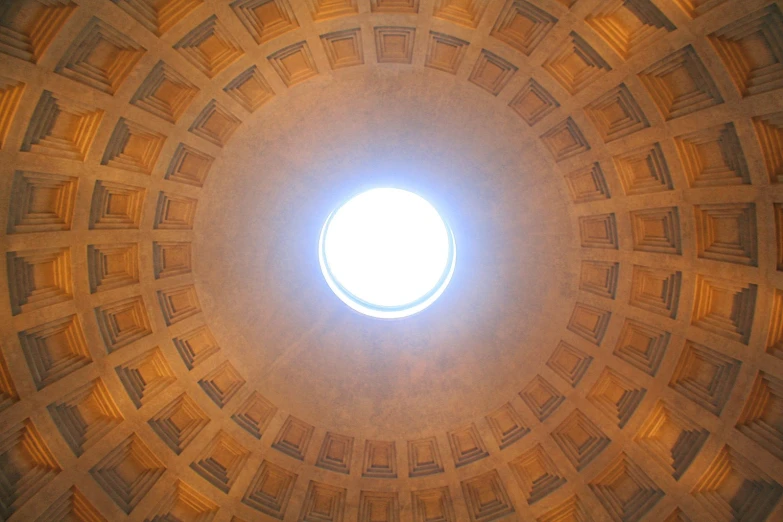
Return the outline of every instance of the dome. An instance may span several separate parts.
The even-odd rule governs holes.
[[[0,521],[103,520],[407,522],[782,520],[783,505],[783,3],[761,0],[7,0],[0,9],[0,209],[4,266],[0,274]],[[437,274],[434,298],[408,316],[385,321],[356,311],[322,270],[318,242],[345,201],[381,186],[418,196],[437,212],[452,265]]]

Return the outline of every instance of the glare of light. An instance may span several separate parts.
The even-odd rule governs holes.
[[[376,317],[391,318],[408,316],[429,306],[442,293],[452,276],[456,258],[456,251],[452,232],[432,205],[416,194],[401,189],[377,188],[357,195],[341,206],[330,215],[321,233],[319,253],[320,264],[327,282],[340,299],[356,310]]]

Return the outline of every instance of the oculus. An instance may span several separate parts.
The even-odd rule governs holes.
[[[456,265],[456,246],[452,230],[433,206],[417,194],[397,188],[375,188],[354,196],[335,209],[328,217],[320,234],[319,247],[320,267],[329,286],[342,301],[354,310],[366,315],[387,319],[407,317],[427,308],[441,295],[451,280]]]

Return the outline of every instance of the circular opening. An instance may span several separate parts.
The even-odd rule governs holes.
[[[397,318],[409,316],[426,308],[440,296],[452,277],[456,260],[456,246],[451,230],[432,205],[420,196],[405,190],[390,188],[377,188],[362,193],[350,199],[331,213],[324,224],[319,241],[319,261],[327,283],[339,298],[356,311],[378,318]]]

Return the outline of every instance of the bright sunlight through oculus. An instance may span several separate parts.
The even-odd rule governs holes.
[[[389,188],[378,188],[361,193],[337,208],[328,218],[321,233],[319,245],[319,261],[326,280],[337,296],[350,307],[364,314],[381,318],[399,318],[415,314],[432,304],[442,293],[449,282],[454,270],[456,258],[455,242],[451,230],[431,204],[416,194],[404,190]]]

